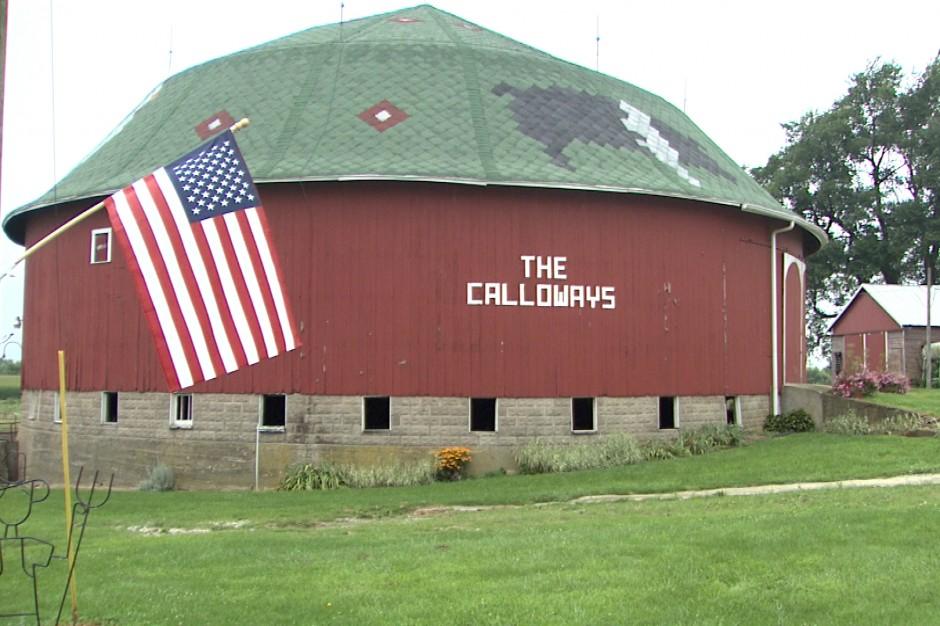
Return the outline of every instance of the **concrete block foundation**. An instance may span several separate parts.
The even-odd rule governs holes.
[[[515,450],[536,438],[555,444],[583,442],[626,432],[640,439],[675,437],[681,431],[706,425],[727,423],[725,396],[678,397],[676,429],[659,429],[659,397],[596,397],[593,430],[572,431],[571,398],[498,398],[496,431],[470,431],[470,399],[458,397],[394,397],[390,399],[388,430],[363,429],[363,399],[359,396],[286,396],[283,427],[258,428],[262,396],[247,394],[196,394],[192,396],[192,420],[182,428],[174,419],[172,394],[119,392],[117,422],[104,422],[101,392],[74,392],[67,399],[72,465],[115,475],[116,486],[136,487],[157,463],[173,468],[179,489],[253,488],[255,479],[256,453],[261,486],[274,488],[291,463],[327,461],[354,464],[382,464],[425,455],[446,446],[464,446],[472,449],[471,473],[480,474],[500,469],[515,470]],[[57,420],[57,393],[45,390],[24,390],[19,437],[20,450],[26,454],[30,477],[44,478],[54,485],[60,475],[60,424]],[[759,429],[769,409],[769,396],[739,396],[740,423],[746,430]]]

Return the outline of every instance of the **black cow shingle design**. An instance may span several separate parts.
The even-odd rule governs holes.
[[[698,142],[673,128],[661,120],[653,118],[627,102],[570,88],[555,86],[544,88],[536,86],[521,89],[502,82],[492,89],[496,96],[513,95],[513,100],[509,106],[521,132],[544,145],[544,150],[557,166],[575,171],[564,151],[573,140],[632,150],[643,150],[675,170],[677,174],[693,186],[700,187],[701,183],[689,173],[688,167],[697,167],[733,182],[735,177],[720,167],[717,162],[705,153]]]

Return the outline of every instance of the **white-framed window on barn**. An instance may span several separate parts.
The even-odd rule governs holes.
[[[497,419],[498,409],[498,402],[496,398],[470,398],[469,409],[469,428],[471,432],[496,432],[498,427]]]
[[[362,426],[363,431],[386,431],[391,429],[390,410],[391,403],[389,396],[369,396],[363,397]]]
[[[112,239],[112,228],[106,228],[92,229],[91,234],[90,264],[98,264],[108,263],[111,261]]]
[[[593,397],[573,397],[571,400],[571,431],[574,433],[589,433],[597,431],[596,416],[596,399]]]
[[[192,394],[172,394],[170,406],[170,427],[176,429],[191,429],[193,426],[193,398]]]
[[[661,430],[679,429],[679,421],[678,398],[673,396],[664,396],[659,398],[658,417],[658,428]]]
[[[110,392],[106,391],[101,393],[101,407],[100,409],[101,423],[108,424],[117,424],[119,415],[119,397],[117,392]]]
[[[727,425],[741,426],[741,413],[740,398],[736,396],[725,396],[725,412]]]
[[[60,423],[62,422],[60,410],[59,394],[57,391],[53,393],[53,423]]]
[[[258,428],[262,431],[271,431],[280,432],[285,430],[286,424],[286,396],[282,394],[269,394],[261,396],[260,403],[260,410]]]

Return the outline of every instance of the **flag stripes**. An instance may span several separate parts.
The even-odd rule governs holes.
[[[161,168],[113,195],[105,203],[117,238],[121,243],[137,282],[138,291],[157,344],[157,352],[172,390],[181,389],[293,349],[299,344],[292,316],[285,300],[278,264],[268,241],[266,218],[260,205],[196,221],[188,220],[184,205],[166,170]]]

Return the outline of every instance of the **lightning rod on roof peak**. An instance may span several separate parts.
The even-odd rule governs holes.
[[[596,26],[595,49],[595,67],[596,71],[599,71],[599,44],[600,40],[599,23],[599,13],[596,17]]]

